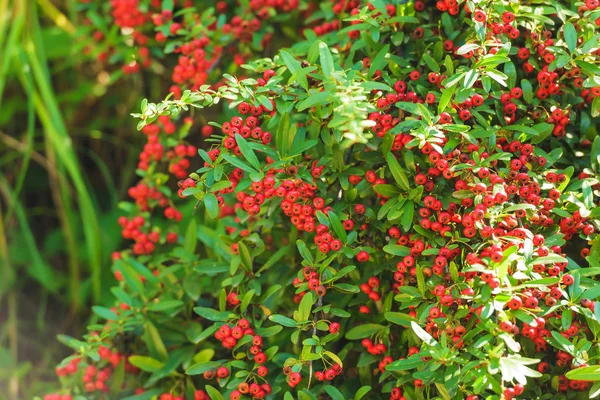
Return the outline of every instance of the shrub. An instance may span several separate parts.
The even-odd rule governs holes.
[[[77,352],[57,368],[68,394],[91,398],[151,399],[349,398],[434,399],[591,398],[597,395],[600,317],[595,301],[600,293],[594,277],[600,273],[598,242],[597,172],[600,152],[595,125],[600,103],[596,1],[539,3],[447,1],[392,4],[381,0],[366,4],[357,1],[299,2],[305,38],[269,58],[248,62],[240,79],[226,73],[217,85],[199,83],[158,104],[142,101],[139,128],[149,139],[140,157],[139,183],[128,192],[136,202],[123,204],[123,237],[134,240],[132,248],[114,255],[114,308],[93,307],[101,321],[92,325],[84,341],[61,338]],[[207,16],[186,3],[176,12],[189,24],[171,32],[191,35]],[[273,15],[282,2],[240,1],[258,14]],[[218,42],[229,13],[223,9],[216,18]],[[198,136],[206,136],[200,150],[187,142]],[[216,112],[202,111],[197,119],[193,110],[216,106]],[[198,120],[209,117],[213,122],[194,127]],[[192,114],[179,123],[179,115],[191,110]],[[169,175],[180,179],[176,190]]]

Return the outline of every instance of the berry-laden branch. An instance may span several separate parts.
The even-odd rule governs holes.
[[[102,320],[83,341],[65,340],[79,353],[59,367],[59,374],[72,377],[85,368],[85,383],[71,383],[72,393],[105,394],[109,374],[114,388],[161,399],[286,399],[514,399],[595,397],[600,323],[597,307],[600,258],[597,238],[600,140],[595,137],[600,94],[598,61],[600,12],[596,1],[526,5],[507,1],[482,2],[445,0],[435,2],[285,1],[240,1],[240,9],[253,11],[247,18],[220,1],[200,15],[190,2],[161,2],[163,10],[152,15],[156,41],[169,37],[178,50],[173,96],[158,104],[142,103],[139,128],[149,139],[139,159],[139,183],[129,191],[135,203],[123,204],[122,235],[134,244],[114,256],[116,307],[93,309]],[[275,45],[294,37],[269,58],[237,60],[220,47],[239,39],[239,52],[262,48],[268,34]],[[203,117],[214,122],[195,130],[193,116],[178,120],[187,109],[202,108]],[[216,59],[226,70],[209,86],[202,71]],[[144,10],[128,18],[118,11],[119,24],[144,25]],[[179,180],[177,188],[169,183],[170,174]],[[201,212],[191,215],[196,202]]]

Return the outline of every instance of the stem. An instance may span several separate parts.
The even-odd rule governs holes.
[[[307,386],[307,390],[310,389],[311,382],[313,374],[313,362],[314,361],[310,360],[309,365],[309,380]],[[313,335],[314,337],[317,333],[316,322],[317,324],[317,317],[318,316],[314,315],[313,320]],[[317,308],[322,306],[322,302],[323,296],[319,296],[317,303]],[[313,344],[312,349],[313,352],[315,347],[315,346]]]

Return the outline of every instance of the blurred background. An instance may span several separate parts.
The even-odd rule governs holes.
[[[56,381],[53,366],[70,352],[57,339],[57,334],[81,335],[89,318],[89,304],[105,302],[113,279],[109,269],[111,252],[119,247],[121,236],[117,222],[118,202],[126,198],[128,186],[134,181],[138,155],[144,139],[137,131],[131,113],[139,108],[139,98],[162,99],[168,92],[168,72],[155,62],[152,69],[124,78],[122,69],[105,62],[109,50],[119,38],[117,27],[106,27],[105,33],[98,30],[101,19],[91,22],[98,14],[83,1],[17,0],[0,0],[0,352],[0,399],[8,392],[20,392],[26,399],[42,393]]]

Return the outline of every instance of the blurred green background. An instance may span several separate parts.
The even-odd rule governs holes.
[[[0,342],[0,398],[31,398],[56,383],[53,367],[69,351],[55,339],[58,333],[80,336],[89,317],[85,307],[92,303],[103,303],[113,279],[109,269],[111,253],[120,245],[120,230],[117,222],[118,202],[126,198],[127,187],[135,180],[135,169],[143,137],[137,133],[134,121],[129,114],[138,107],[140,97],[163,98],[168,89],[168,77],[156,71],[123,78],[120,71],[104,70],[102,65],[93,61],[102,48],[94,42],[92,31],[80,18],[78,1],[22,0],[0,0]]]

